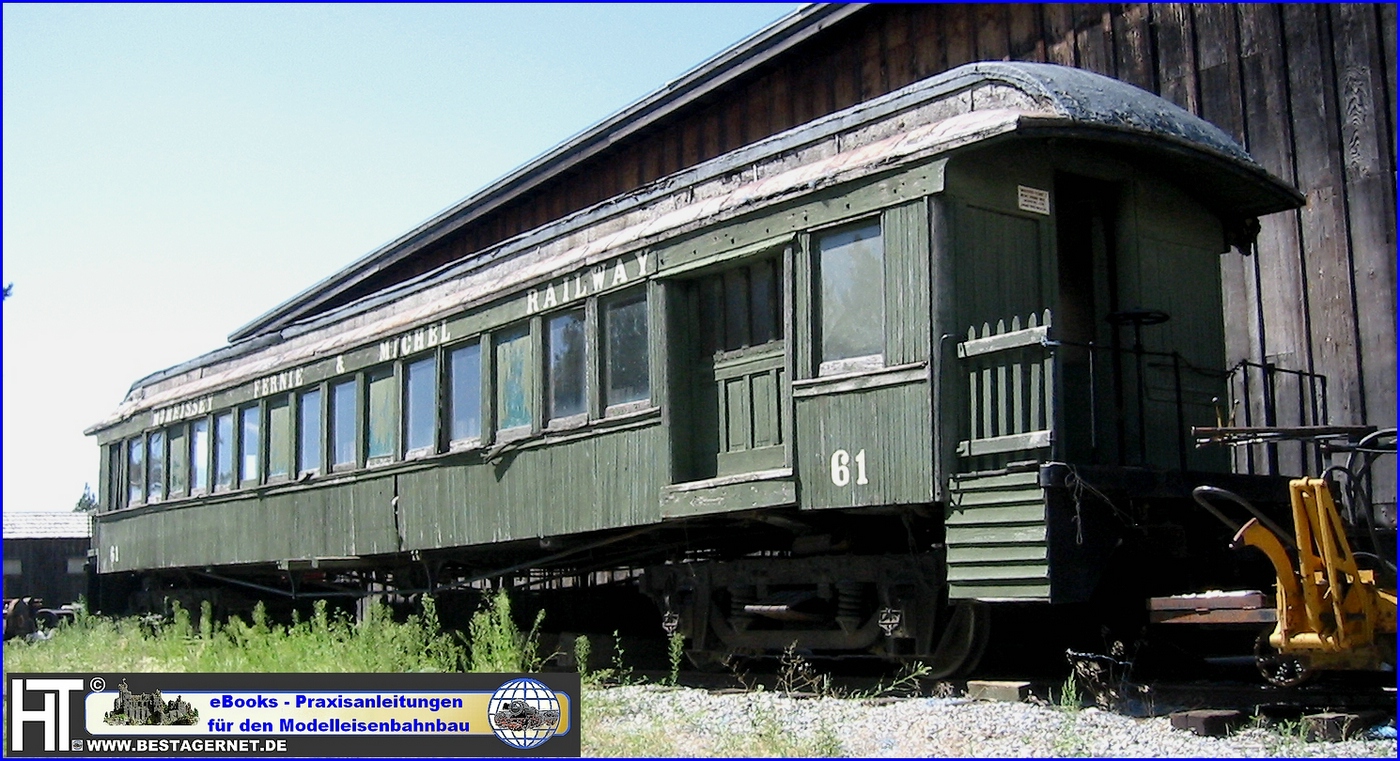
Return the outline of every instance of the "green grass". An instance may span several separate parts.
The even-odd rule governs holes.
[[[421,613],[395,623],[386,607],[373,607],[363,622],[355,623],[343,614],[328,614],[325,603],[318,603],[310,619],[283,626],[270,622],[260,604],[247,622],[235,616],[225,623],[217,623],[205,608],[198,627],[192,626],[188,611],[177,609],[169,620],[83,616],[54,630],[51,639],[29,642],[15,639],[4,646],[4,664],[7,672],[129,671],[145,672],[401,672],[460,671],[467,665],[466,649],[459,639],[441,630],[430,598]]]

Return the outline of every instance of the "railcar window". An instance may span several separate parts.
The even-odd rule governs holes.
[[[818,238],[820,286],[821,361],[826,363],[862,358],[881,358],[884,352],[884,332],[883,253],[880,224],[875,223],[833,231]],[[823,372],[839,369],[823,366]]]
[[[367,458],[371,460],[381,460],[392,457],[397,448],[397,432],[398,424],[395,412],[394,394],[394,377],[391,369],[385,368],[370,372],[366,376],[367,388]]]
[[[147,439],[147,502],[157,502],[164,498],[165,490],[165,439],[164,432],[157,430],[150,433]]]
[[[408,364],[406,368],[405,392],[406,449],[411,452],[430,452],[436,450],[437,376],[437,364],[436,355],[430,355],[425,358]]]
[[[204,492],[209,489],[208,477],[209,473],[209,438],[208,419],[201,418],[192,422],[190,436],[190,453],[191,473],[190,486],[192,494]]]
[[[122,501],[121,497],[125,482],[122,469],[124,458],[123,445],[120,441],[108,447],[108,468],[107,491],[105,496],[106,508],[110,510],[119,508]]]
[[[233,428],[233,417],[232,412],[219,414],[215,418],[214,450],[215,454],[215,481],[214,486],[215,490],[232,488],[234,475]]]
[[[603,321],[605,407],[643,400],[650,398],[648,342],[647,305],[645,290],[607,303],[603,310]]]
[[[351,380],[331,386],[331,435],[333,443],[333,466],[338,467],[354,466],[357,462],[358,455],[356,428],[356,381]]]
[[[182,495],[187,492],[189,484],[189,451],[186,441],[186,426],[182,424],[168,429],[169,453],[169,492],[171,496]]]
[[[528,426],[531,422],[530,344],[528,326],[523,325],[501,333],[495,344],[496,378],[496,406],[498,419],[497,428],[503,430]]]
[[[128,503],[137,504],[141,502],[144,495],[144,483],[145,473],[144,460],[145,444],[143,438],[137,437],[128,441],[127,467],[128,479]]]
[[[289,474],[291,455],[291,409],[289,396],[284,395],[268,401],[268,451],[267,474],[269,478],[285,478]]]
[[[449,368],[451,388],[450,403],[451,422],[450,439],[454,442],[480,438],[481,426],[481,343],[472,343],[452,350],[449,356]]]
[[[319,389],[313,389],[301,393],[298,400],[299,423],[298,430],[298,473],[318,473],[321,467],[322,453],[322,423],[321,393]]]
[[[240,481],[246,483],[259,481],[260,476],[261,426],[259,406],[244,407],[240,412],[241,461],[239,475]]]
[[[546,379],[548,414],[550,420],[586,414],[586,349],[585,310],[576,309],[549,318],[546,336]]]

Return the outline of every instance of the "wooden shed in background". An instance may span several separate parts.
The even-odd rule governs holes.
[[[1375,4],[881,4],[807,6],[749,38],[402,237],[359,260],[232,334],[230,340],[252,339],[462,258],[523,232],[747,144],[968,62],[982,60],[1045,61],[1092,70],[1144,88],[1223,128],[1269,170],[1306,194],[1304,209],[1266,217],[1251,251],[1221,255],[1228,364],[1236,368],[1236,390],[1257,401],[1228,411],[1236,425],[1314,423],[1396,425],[1395,91],[1396,6]],[[1285,444],[1236,452],[1236,468],[1256,472],[1301,473],[1305,466],[1303,445]],[[1376,479],[1378,506],[1394,520],[1394,464]],[[1273,382],[1272,404],[1258,403],[1260,385]],[[1299,372],[1324,375],[1326,386],[1311,385]]]
[[[25,512],[5,510],[3,516],[3,598],[32,597],[42,598],[46,607],[54,608],[64,604],[71,603],[88,594],[89,564],[88,552],[91,545],[92,529],[91,514],[82,512]]]

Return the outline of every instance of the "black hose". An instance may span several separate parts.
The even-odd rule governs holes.
[[[1345,469],[1348,475],[1349,507],[1354,517],[1357,511],[1364,515],[1367,532],[1371,545],[1372,554],[1395,573],[1396,565],[1394,556],[1387,557],[1385,551],[1386,546],[1381,540],[1375,518],[1371,491],[1368,485],[1370,471],[1377,458],[1384,454],[1395,454],[1397,428],[1384,428],[1371,433],[1361,439],[1349,456]],[[1354,467],[1359,454],[1364,458],[1359,471]],[[1388,446],[1382,441],[1388,437]]]

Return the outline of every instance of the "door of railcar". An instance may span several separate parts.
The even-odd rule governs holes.
[[[791,432],[784,430],[782,410],[787,391],[785,374],[787,343],[781,318],[781,258],[770,256],[684,282],[688,357],[684,360],[689,411],[684,424],[690,429],[688,467],[682,469],[686,481],[765,470],[786,465],[785,443]]]

